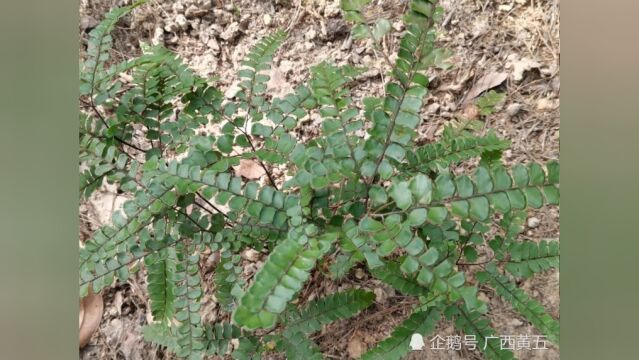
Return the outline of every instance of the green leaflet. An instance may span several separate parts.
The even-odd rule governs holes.
[[[252,182],[244,184],[240,177],[232,177],[227,173],[221,173],[211,170],[202,170],[199,165],[190,165],[186,163],[178,163],[174,161],[167,165],[159,161],[156,166],[146,166],[145,175],[155,177],[163,180],[165,184],[175,185],[179,193],[198,193],[203,197],[214,202],[219,205],[229,205],[231,212],[226,214],[235,219],[241,215],[246,215],[256,220],[257,224],[271,224],[277,230],[286,230],[288,217],[286,209],[293,206],[299,200],[294,196],[285,194],[270,187],[264,187],[258,190],[257,184]]]
[[[528,297],[528,295],[509,279],[505,276],[497,273],[494,262],[486,266],[486,271],[477,274],[479,282],[486,282],[496,289],[497,293],[503,298],[511,303],[514,309],[524,316],[528,320],[543,334],[550,340],[555,343],[559,344],[560,327],[559,322],[555,320],[545,312],[544,308],[536,301]]]
[[[233,320],[246,329],[269,328],[275,325],[278,314],[284,311],[287,304],[303,286],[316,262],[323,256],[337,237],[337,233],[328,233],[316,238],[305,235],[302,228],[295,228],[290,230],[287,238],[275,247],[264,265],[256,275],[253,283],[240,300],[239,304],[233,314]]]
[[[125,209],[130,208],[128,215],[121,213],[115,213],[113,218],[115,227],[107,225],[98,230],[91,239],[85,242],[79,253],[80,263],[80,296],[85,296],[90,283],[95,294],[113,282],[115,271],[124,281],[129,276],[125,271],[132,257],[128,253],[129,245],[128,241],[139,236],[144,229],[152,222],[153,216],[163,213],[170,205],[175,203],[176,199],[175,194],[168,189],[160,189],[154,197],[140,191],[137,197],[124,204]]]
[[[205,337],[207,342],[206,355],[222,355],[226,354],[231,344],[231,340],[235,339],[244,340],[247,336],[236,326],[229,323],[221,322],[223,323],[217,323],[211,326],[206,326],[205,331]]]
[[[175,263],[176,257],[174,249],[164,249],[154,254],[145,257],[145,264],[147,271],[147,289],[151,303],[151,310],[154,320],[163,322],[171,320],[174,312],[175,290]]]
[[[142,329],[142,333],[145,340],[165,347],[174,352],[177,347],[176,339],[172,336],[169,329],[166,324],[151,324],[145,325]]]
[[[500,139],[492,132],[485,136],[462,136],[456,137],[449,141],[443,140],[425,145],[421,147],[414,152],[408,152],[408,163],[404,170],[411,172],[415,171],[419,172],[436,171],[441,168],[447,168],[452,165],[458,164],[466,160],[478,157],[487,152],[506,149],[510,146],[510,141]]]
[[[199,256],[195,246],[179,243],[176,247],[177,256],[176,273],[177,278],[175,292],[176,299],[174,303],[175,309],[175,319],[178,323],[175,330],[176,334],[177,345],[175,353],[179,356],[189,358],[201,358],[205,349],[204,330],[201,324],[200,305],[199,299],[203,296],[200,284],[199,265]]]
[[[482,316],[480,312],[467,310],[462,307],[452,306],[446,310],[447,316],[453,316],[455,319],[455,329],[468,335],[474,335],[477,342],[477,348],[483,352],[488,359],[503,360],[510,360],[515,358],[512,352],[501,348],[499,336],[495,336],[495,330],[490,326],[490,322]]]
[[[321,360],[323,357],[317,345],[301,333],[297,332],[298,333],[287,334],[280,337],[278,347],[279,350],[285,352],[287,359],[294,360]]]
[[[100,22],[90,33],[87,49],[87,60],[82,64],[84,68],[81,72],[81,84],[80,88],[81,94],[85,95],[90,93],[93,94],[96,77],[102,72],[104,63],[109,59],[109,51],[111,48],[113,40],[110,34],[118,21],[124,16],[146,1],[138,1],[132,5],[113,9],[105,15],[105,19]]]
[[[332,294],[320,299],[315,300],[307,305],[302,309],[289,311],[284,314],[282,321],[288,333],[302,332],[308,334],[321,330],[322,325],[327,324],[339,319],[343,319],[354,316],[360,311],[371,305],[375,298],[374,293],[361,290],[349,290]]]
[[[230,258],[222,258],[216,267],[214,280],[215,284],[215,293],[216,299],[221,306],[223,310],[231,312],[235,306],[235,300],[233,294],[235,284],[241,284],[241,280],[238,273],[241,269],[234,264],[233,259],[229,257]]]
[[[377,344],[375,347],[365,353],[361,359],[368,360],[378,359],[381,360],[399,360],[410,351],[409,344],[413,334],[418,334],[425,336],[434,331],[441,314],[437,309],[431,309],[424,311],[419,311],[415,312],[401,324],[394,329],[390,337]]]
[[[240,106],[250,111],[252,118],[257,121],[261,120],[263,114],[257,111],[264,103],[263,95],[266,90],[266,84],[270,78],[269,76],[261,73],[262,71],[269,70],[271,61],[274,54],[285,39],[287,35],[284,31],[278,31],[267,36],[262,39],[250,49],[248,54],[241,64],[243,68],[238,74],[241,80],[239,86],[245,91],[237,93],[240,100]]]
[[[455,216],[462,218],[468,218],[478,221],[486,221],[492,212],[508,213],[512,209],[523,209],[527,207],[538,207],[544,204],[554,204],[558,202],[558,190],[556,182],[558,170],[558,164],[553,161],[546,165],[546,173],[539,164],[534,163],[526,167],[518,167],[511,174],[503,166],[479,167],[471,179],[464,175],[453,179],[448,176],[440,175],[433,183],[421,173],[410,180],[410,192],[406,181],[394,181],[388,190],[400,210],[410,212],[422,208],[428,209],[427,221],[434,224],[440,223],[446,218],[449,211]],[[528,173],[535,174],[528,182],[521,179]],[[429,202],[434,195],[434,201],[428,207],[421,204]]]
[[[428,294],[428,289],[420,285],[415,279],[404,276],[401,272],[399,263],[391,261],[388,261],[383,267],[379,267],[372,270],[373,275],[385,283],[391,286],[396,290],[404,294],[414,296],[424,296]]]
[[[514,243],[508,248],[511,258],[506,261],[506,270],[515,276],[527,278],[538,272],[545,271],[551,268],[559,268],[559,243],[555,241],[540,241],[539,243],[529,242]]]

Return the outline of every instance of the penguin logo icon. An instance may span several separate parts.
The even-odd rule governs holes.
[[[416,333],[412,335],[409,345],[412,351],[422,350],[425,346],[425,344],[423,338],[420,334]]]

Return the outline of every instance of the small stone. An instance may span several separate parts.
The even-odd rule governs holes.
[[[481,301],[487,303],[489,302],[489,298],[488,297],[485,293],[480,291],[479,293],[478,291],[477,298]]]
[[[244,251],[241,256],[246,260],[253,262],[256,262],[259,258],[260,253],[257,251],[253,249],[248,249]]]
[[[239,23],[235,22],[234,22],[228,26],[220,35],[221,38],[226,41],[230,41],[237,37],[238,36],[240,32]]]
[[[264,14],[263,18],[263,22],[265,26],[270,26],[272,23],[272,19],[271,15],[267,14]]]
[[[80,22],[80,29],[84,31],[92,29],[98,25],[99,23],[96,19],[90,16],[82,16]]]
[[[435,103],[428,105],[426,108],[426,112],[429,114],[433,114],[437,113],[437,112],[440,108],[441,107],[440,104],[436,103]]]
[[[499,11],[506,12],[511,11],[513,7],[510,5],[505,4],[503,5],[499,5],[498,8]]]
[[[537,102],[537,109],[540,110],[549,110],[554,109],[555,105],[553,100],[545,98],[540,98]]]
[[[179,13],[183,13],[185,9],[183,3],[178,1],[179,2],[175,2],[172,7],[174,12]]]
[[[312,40],[317,36],[317,32],[313,29],[310,29],[310,30],[306,32],[305,37],[306,40]]]
[[[375,295],[376,301],[376,302],[381,303],[385,303],[388,298],[388,294],[381,288],[374,288],[373,291]]]
[[[152,37],[151,41],[153,45],[163,45],[164,43],[164,29],[160,26],[159,26],[155,28],[153,37]]]
[[[506,107],[506,112],[511,118],[518,114],[522,109],[523,107],[523,105],[519,103],[512,103]]]
[[[312,42],[308,41],[304,43],[304,48],[305,50],[309,50],[313,49],[314,45]]]
[[[363,270],[359,268],[357,268],[355,272],[355,276],[356,278],[361,280],[362,279],[365,277],[365,274]]]
[[[516,327],[518,327],[524,324],[523,323],[520,319],[515,318],[510,321],[510,325]]]
[[[324,9],[324,15],[326,18],[330,18],[339,15],[340,11],[339,2],[335,1],[335,2],[327,4],[325,8]]]
[[[518,4],[527,4],[525,3],[529,0],[516,0],[514,1]]]
[[[186,16],[182,15],[183,14],[178,14],[175,19],[175,22],[182,30],[186,30],[188,27],[188,22]]]
[[[211,38],[207,43],[207,46],[216,52],[217,52],[221,49],[220,48],[219,44],[215,38]]]
[[[177,23],[173,22],[169,22],[164,28],[165,31],[168,32],[174,33],[179,31],[180,29],[180,28]]]
[[[527,222],[528,227],[533,228],[537,228],[540,224],[540,219],[539,219],[535,217],[532,217],[528,219]]]
[[[557,93],[559,92],[560,88],[560,78],[561,77],[557,76],[552,79],[551,84],[552,89]]]
[[[166,43],[169,44],[176,44],[178,43],[180,39],[179,36],[175,35],[172,36],[172,37],[166,40]]]

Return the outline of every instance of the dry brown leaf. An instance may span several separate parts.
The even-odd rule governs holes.
[[[461,118],[466,119],[471,119],[469,120],[477,119],[479,115],[479,111],[478,107],[474,104],[470,103],[465,106],[462,112]]]
[[[361,338],[361,334],[358,332],[351,338],[347,346],[347,351],[350,357],[354,359],[359,359],[364,352],[365,352],[367,347],[365,343]]]
[[[80,320],[79,329],[79,344],[80,348],[84,347],[89,341],[94,332],[98,329],[103,312],[104,309],[102,296],[98,294],[89,293],[89,295],[81,300],[80,301],[80,312],[79,316]]]
[[[499,85],[504,82],[508,78],[508,74],[504,72],[492,72],[487,74],[474,84],[474,85],[467,94],[464,100],[463,104],[467,104],[475,98],[485,91],[493,88]]]
[[[261,167],[259,163],[253,160],[245,159],[241,159],[239,165],[233,167],[236,175],[244,177],[250,180],[255,180],[260,178],[265,175],[265,170]]]

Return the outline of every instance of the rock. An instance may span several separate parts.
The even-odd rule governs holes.
[[[528,227],[533,228],[537,228],[540,224],[540,219],[539,219],[535,217],[530,217],[527,221],[527,223]]]
[[[510,321],[510,325],[516,327],[518,327],[524,324],[523,323],[520,319],[514,318]]]
[[[178,43],[180,39],[179,36],[175,35],[172,36],[172,37],[167,40],[166,41],[167,44],[176,44]]]
[[[355,276],[356,278],[361,280],[362,279],[365,277],[365,274],[363,270],[359,268],[357,268],[355,272]]]
[[[219,9],[214,9],[213,12],[215,20],[215,24],[213,25],[225,25],[229,23],[233,17],[234,16],[230,13],[226,11]]]
[[[325,5],[324,11],[324,16],[327,18],[338,16],[340,12],[340,8],[339,1],[335,1]]]
[[[555,103],[553,100],[545,98],[540,98],[537,102],[537,109],[540,110],[551,110],[555,108]]]
[[[183,30],[186,30],[188,27],[188,22],[187,17],[181,14],[178,14],[175,19],[175,23]]]
[[[551,82],[551,86],[554,92],[555,91],[557,94],[560,90],[560,78],[559,76],[555,76],[552,80]]]
[[[389,294],[382,288],[377,287],[373,289],[374,295],[375,293],[376,302],[381,303],[386,303],[387,300],[389,296]]]
[[[426,112],[429,114],[433,114],[437,113],[437,112],[440,108],[440,104],[436,103],[435,103],[428,105],[426,108]]]
[[[160,26],[159,26],[155,28],[153,38],[152,36],[151,43],[154,45],[163,45],[164,43],[164,29]]]
[[[512,103],[506,107],[506,112],[508,116],[512,118],[513,117],[519,113],[522,110],[523,106],[522,104],[518,103]]]
[[[500,5],[498,6],[498,10],[503,12],[507,12],[512,10],[513,6],[511,5],[503,4],[505,5]]]
[[[263,22],[265,26],[269,26],[271,25],[273,20],[270,14],[264,14],[263,18]]]
[[[485,293],[480,291],[480,292],[477,293],[477,298],[483,302],[488,303],[489,303],[490,299],[488,297]]]
[[[313,29],[311,29],[305,33],[305,39],[308,40],[312,40],[316,38],[317,34],[317,32]]]
[[[220,35],[220,36],[223,40],[227,41],[231,41],[237,37],[239,35],[240,31],[240,27],[238,22],[232,22]]]
[[[207,42],[207,46],[216,52],[216,53],[219,52],[220,48],[218,41],[213,37]]]
[[[174,12],[179,13],[184,13],[184,9],[185,10],[183,2],[177,1],[173,3],[172,7]]]
[[[253,249],[246,249],[241,255],[243,259],[253,262],[257,262],[255,261],[259,260],[260,254],[259,252]]]
[[[537,69],[542,65],[534,59],[526,58],[518,59],[518,57],[515,53],[508,56],[507,61],[508,62],[507,67],[512,68],[512,75],[513,81],[517,83],[522,81],[524,76],[525,72],[529,71],[533,69]]]
[[[80,22],[80,29],[83,31],[88,31],[92,29],[100,23],[93,17],[86,15],[88,16],[82,16]]]
[[[174,22],[171,22],[166,25],[165,24],[164,30],[167,32],[175,33],[179,31],[180,29],[179,25],[178,24]]]

